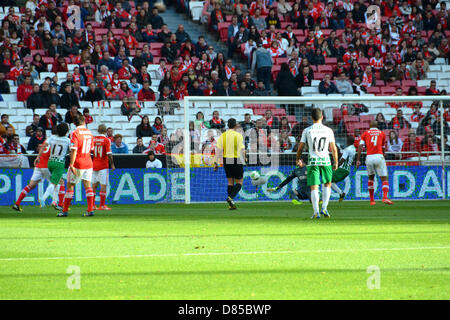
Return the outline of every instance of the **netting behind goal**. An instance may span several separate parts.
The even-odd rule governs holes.
[[[296,178],[278,191],[270,192],[295,170],[296,151],[303,130],[313,123],[310,114],[313,107],[322,108],[324,115],[324,123],[333,129],[340,155],[349,144],[349,136],[357,148],[361,134],[369,128],[371,121],[377,120],[379,128],[385,132],[388,139],[386,158],[391,189],[391,199],[437,199],[448,198],[450,173],[448,169],[450,155],[442,152],[450,149],[446,137],[450,132],[447,123],[443,121],[444,135],[441,135],[441,114],[448,116],[447,100],[434,101],[429,97],[394,97],[339,95],[322,96],[286,98],[280,97],[188,97],[172,115],[164,115],[164,122],[178,121],[182,124],[171,132],[177,142],[169,146],[166,159],[167,167],[167,200],[178,202],[206,202],[225,201],[227,193],[227,184],[224,169],[214,170],[216,142],[221,133],[227,129],[227,120],[234,117],[239,124],[237,129],[244,137],[246,153],[243,188],[235,199],[239,201],[277,201],[295,199],[295,190],[299,190],[303,182]],[[365,153],[362,158],[363,165],[357,170],[351,164],[349,176],[337,184],[349,200],[362,200],[368,198],[367,181],[367,172],[364,165]],[[267,182],[256,186],[250,175],[256,170]],[[379,180],[375,185],[377,197],[381,197],[381,184]],[[331,199],[339,199],[339,194],[333,191]]]

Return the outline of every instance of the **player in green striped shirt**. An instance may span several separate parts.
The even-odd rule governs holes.
[[[65,171],[65,162],[66,156],[68,152],[70,144],[70,139],[66,136],[69,130],[67,123],[62,123],[57,126],[57,135],[53,135],[48,139],[46,141],[42,149],[40,150],[44,150],[48,145],[50,148],[50,154],[48,164],[48,169],[51,175],[50,184],[47,189],[43,196],[39,201],[42,207],[44,207],[47,198],[52,194],[53,202],[57,199],[57,192],[55,188],[60,182]],[[41,151],[39,155],[40,157]]]
[[[339,168],[333,172],[331,188],[340,195],[339,203],[344,200],[346,194],[338,187],[336,183],[344,180],[350,173],[350,167],[352,166],[354,159],[356,155],[356,149],[354,145],[354,139],[352,136],[348,136],[347,141],[347,147],[343,151],[339,163]]]

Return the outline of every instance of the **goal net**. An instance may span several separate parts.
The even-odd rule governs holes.
[[[323,110],[325,124],[333,130],[340,155],[352,143],[356,150],[362,133],[370,128],[371,121],[377,121],[377,125],[387,135],[386,156],[390,185],[390,198],[395,199],[448,199],[450,172],[448,168],[450,157],[448,139],[450,132],[448,124],[450,98],[446,96],[433,97],[427,96],[388,96],[330,94],[319,96],[285,97],[186,97],[172,115],[163,115],[164,122],[177,121],[180,126],[170,133],[179,138],[177,144],[170,147],[166,155],[168,195],[167,200],[187,203],[225,201],[227,194],[227,183],[223,167],[214,170],[217,138],[227,129],[227,119],[236,118],[238,125],[237,131],[243,135],[246,153],[243,187],[236,198],[237,201],[272,201],[296,199],[295,191],[299,190],[302,183],[297,177],[278,190],[272,191],[296,169],[296,152],[303,130],[312,124],[311,109],[317,107]],[[356,157],[349,166],[350,174],[343,180],[336,184],[349,200],[368,200],[367,180],[368,176],[364,165],[365,153],[363,149],[361,165],[357,171],[355,167]],[[381,198],[381,181],[375,181],[375,197]],[[258,184],[252,177],[256,173],[264,179],[264,183]],[[340,198],[337,191],[333,191],[332,199]],[[305,160],[308,154],[304,151]]]

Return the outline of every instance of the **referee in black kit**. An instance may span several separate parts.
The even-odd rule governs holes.
[[[230,210],[236,210],[237,208],[233,200],[240,190],[242,186],[245,160],[245,149],[243,141],[243,135],[235,131],[237,124],[236,119],[230,118],[228,121],[228,130],[219,137],[216,144],[217,149],[215,166],[214,170],[217,171],[219,164],[223,163],[228,183],[228,196],[226,201],[228,202]]]

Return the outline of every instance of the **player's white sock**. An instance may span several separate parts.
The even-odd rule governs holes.
[[[42,199],[42,202],[45,203],[46,199],[51,195],[52,195],[55,189],[55,185],[51,183],[50,183],[45,192]]]
[[[57,204],[59,200],[59,193],[60,185],[57,185],[57,189],[55,185],[54,190],[52,194],[52,204],[55,203]]]
[[[313,208],[315,214],[318,214],[320,212],[319,209],[319,201],[320,199],[319,194],[319,190],[317,189],[315,190],[311,190],[311,200]]]
[[[338,187],[336,183],[332,183],[331,188],[340,195],[342,194],[342,190]]]
[[[322,201],[323,199],[322,208],[323,210],[327,210],[327,208],[331,193],[331,187],[329,187],[323,186],[322,195]]]

